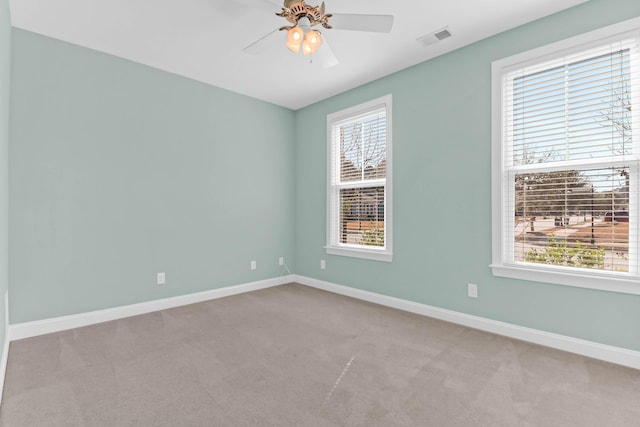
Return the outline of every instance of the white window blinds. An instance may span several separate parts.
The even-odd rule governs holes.
[[[601,159],[631,154],[632,121],[632,80],[639,77],[632,74],[632,54],[638,56],[636,39],[628,39],[613,44],[511,72],[505,76],[505,135],[510,141],[511,150],[506,152],[505,160],[509,166],[528,165],[528,164]]]
[[[512,69],[504,73],[502,82],[503,172],[504,209],[503,213],[504,262],[634,274],[638,274],[638,114],[639,73],[637,37],[628,37],[548,60]]]
[[[329,116],[328,124],[329,140],[329,164],[328,201],[328,248],[361,249],[371,252],[387,252],[390,248],[388,241],[388,161],[389,145],[388,112],[389,106],[384,98],[376,102],[357,107],[355,111],[348,111]]]

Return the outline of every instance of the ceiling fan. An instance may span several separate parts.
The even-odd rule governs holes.
[[[356,14],[326,14],[324,0],[320,6],[311,6],[306,4],[304,0],[284,0],[283,10],[275,15],[285,18],[290,25],[283,26],[270,32],[243,49],[245,53],[256,54],[262,52],[269,45],[268,41],[283,31],[287,31],[287,41],[285,46],[296,54],[301,50],[304,56],[316,54],[325,69],[337,65],[338,61],[321,32],[312,28],[320,26],[326,29],[335,29],[385,33],[390,32],[393,24],[394,17],[390,15]]]

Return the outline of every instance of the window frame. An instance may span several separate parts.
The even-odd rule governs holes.
[[[326,254],[352,257],[379,261],[392,262],[393,255],[392,246],[393,242],[392,235],[393,226],[392,195],[392,95],[389,94],[327,115],[327,183],[326,240]],[[363,188],[384,185],[384,223],[385,245],[381,248],[363,245],[338,243],[337,235],[341,231],[338,222],[332,223],[332,218],[337,218],[333,215],[336,205],[340,199],[339,190],[343,187],[332,182],[336,165],[340,160],[334,155],[332,135],[333,124],[364,114],[382,106],[385,108],[386,130],[385,150],[386,174],[385,179],[372,180],[365,185],[356,188]]]
[[[640,295],[640,254],[636,251],[640,242],[640,227],[636,226],[634,231],[630,229],[630,248],[635,247],[636,252],[633,266],[629,273],[625,273],[541,264],[516,262],[512,254],[508,254],[507,239],[511,237],[506,227],[513,226],[514,222],[513,213],[507,207],[510,192],[516,192],[510,180],[516,172],[508,172],[505,167],[504,157],[507,140],[503,133],[505,126],[503,119],[504,103],[503,105],[504,77],[515,69],[544,63],[563,56],[579,54],[607,43],[631,37],[640,38],[640,17],[629,20],[492,62],[492,242],[492,262],[490,266],[494,276],[572,286],[600,290]],[[640,168],[640,152],[637,147],[640,140],[640,100],[636,97],[633,101],[632,113],[633,145],[634,152],[623,161],[635,173],[636,179],[632,185],[636,188],[630,194],[629,209],[635,211],[635,223],[640,219],[638,198],[640,179],[638,172]],[[573,167],[574,163],[570,165],[554,164],[543,164],[540,170],[559,170],[563,167]],[[632,86],[635,91],[640,91],[640,81],[632,75]],[[640,61],[640,52],[634,52],[632,61]],[[597,166],[598,162],[594,161],[591,166]],[[587,167],[588,162],[581,166]]]

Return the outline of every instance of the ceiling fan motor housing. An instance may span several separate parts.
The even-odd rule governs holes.
[[[301,1],[291,4],[289,8],[292,14],[296,16],[301,15],[306,15],[307,13],[306,8],[307,10],[307,6],[304,1]]]
[[[294,26],[298,25],[298,21],[302,18],[308,18],[311,27],[320,24],[325,28],[331,28],[327,20],[333,15],[324,13],[325,7],[324,1],[320,6],[313,7],[306,4],[304,0],[297,1],[293,1],[285,1],[285,7],[283,7],[281,13],[276,13],[277,16],[283,17]],[[281,30],[292,28],[290,27],[282,27]]]

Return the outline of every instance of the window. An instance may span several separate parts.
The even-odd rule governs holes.
[[[640,83],[639,20],[635,19],[550,46],[498,61],[493,64],[493,274],[500,276],[640,294],[640,270],[638,249],[640,212],[638,208],[640,141]]]
[[[327,253],[332,254],[386,261],[391,261],[392,253],[391,128],[391,94],[387,96],[329,115],[327,119],[328,148],[327,223]]]

